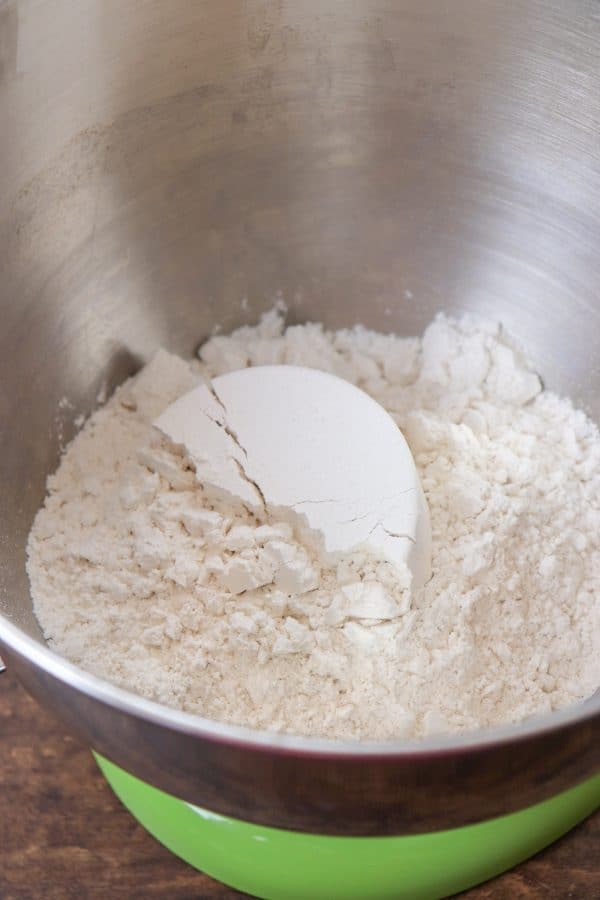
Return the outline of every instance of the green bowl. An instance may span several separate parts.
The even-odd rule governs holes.
[[[160,842],[183,860],[229,886],[265,900],[312,900],[437,900],[468,888],[501,873],[547,846],[600,806],[600,774],[548,800],[512,814],[465,827],[413,836],[375,837],[343,837],[319,835],[270,828],[230,818],[196,807],[150,786],[96,754],[97,763],[117,796],[138,821]]]

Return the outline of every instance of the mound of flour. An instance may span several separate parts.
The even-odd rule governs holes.
[[[162,352],[91,417],[64,455],[30,535],[28,569],[36,613],[51,647],[94,673],[157,701],[224,721],[301,734],[378,739],[457,732],[520,719],[584,699],[600,685],[600,437],[595,426],[567,401],[542,390],[540,381],[493,324],[437,317],[420,339],[378,334],[360,327],[330,333],[317,323],[286,328],[281,311],[275,309],[254,326],[210,339],[200,350],[200,361],[190,363]],[[246,365],[294,363],[328,370],[362,387],[389,411],[403,431],[415,457],[430,510],[433,534],[433,578],[412,598],[406,581],[384,564],[361,555],[325,565],[289,525],[228,507],[205,493],[188,460],[150,425],[166,406],[197,383],[202,373],[211,377]]]

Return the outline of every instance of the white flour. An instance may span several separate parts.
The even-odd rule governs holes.
[[[539,379],[505,342],[498,326],[437,317],[420,341],[373,333],[360,328],[329,333],[317,324],[285,328],[281,314],[274,310],[256,326],[211,339],[201,350],[202,368],[210,377],[251,364],[292,363],[329,370],[364,388],[393,415],[412,447],[430,509],[433,534],[433,578],[411,601],[406,583],[398,584],[390,567],[365,558],[325,568],[287,525],[257,520],[244,511],[211,504],[186,460],[168,447],[149,423],[168,405],[197,382],[200,368],[163,353],[96,412],[66,452],[30,535],[28,568],[36,612],[51,646],[86,669],[153,699],[219,720],[296,733],[376,739],[457,731],[517,720],[578,701],[594,692],[600,681],[600,438],[596,427],[567,401],[542,391]]]

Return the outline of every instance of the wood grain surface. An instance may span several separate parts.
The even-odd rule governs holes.
[[[232,900],[243,896],[188,867],[153,840],[124,809],[100,776],[88,750],[64,732],[59,724],[34,703],[8,672],[0,678],[0,900],[106,900],[119,897],[123,900]],[[600,811],[559,842],[506,875],[460,896],[466,900],[600,900]]]

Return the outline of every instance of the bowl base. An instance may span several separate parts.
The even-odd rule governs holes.
[[[539,804],[513,814],[456,829],[419,835],[391,837],[345,837],[316,835],[258,826],[198,808],[148,785],[96,754],[97,764],[117,796],[144,828],[177,856],[221,882],[264,900],[439,900],[500,874],[542,849],[600,807],[600,775]]]

